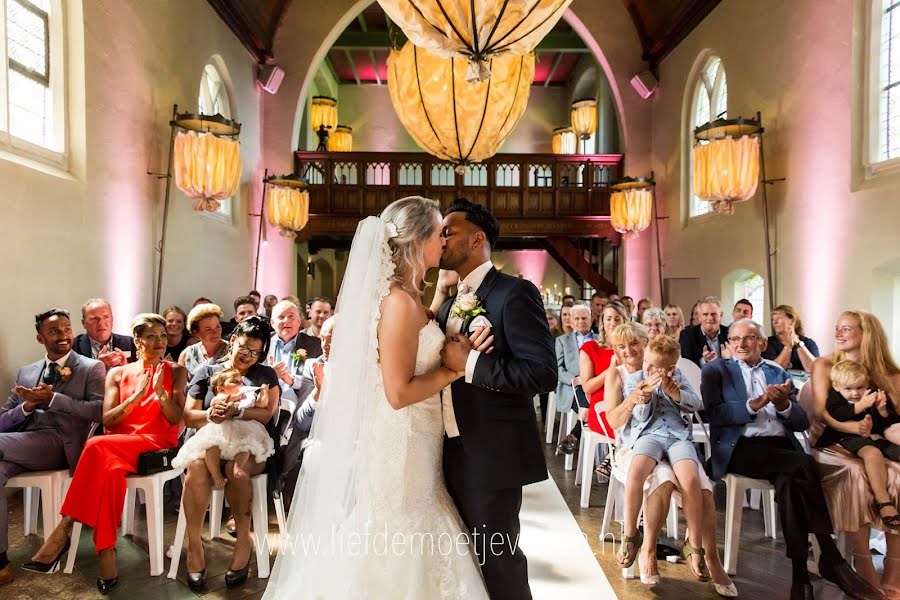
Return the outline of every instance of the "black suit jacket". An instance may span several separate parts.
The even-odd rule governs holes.
[[[132,337],[113,333],[112,336],[113,347],[121,350],[126,353],[131,353],[128,359],[128,363],[137,361],[136,348]],[[87,333],[82,333],[75,337],[74,342],[74,351],[79,354],[88,358],[93,358],[90,342]]]
[[[701,361],[703,351],[707,344],[705,335],[702,330],[700,325],[695,325],[683,330],[680,335],[681,356],[690,360],[702,368]],[[720,348],[725,348],[727,344],[728,328],[724,326],[720,325],[718,337]]]
[[[539,291],[529,281],[500,273],[495,269],[491,269],[476,293],[486,311],[485,317],[492,323],[493,352],[479,356],[471,385],[461,378],[452,384],[452,399],[460,437],[446,440],[448,444],[461,444],[462,452],[445,453],[445,459],[462,460],[466,472],[472,475],[470,482],[474,488],[495,490],[519,487],[548,478],[533,402],[534,395],[555,390],[557,375],[554,339],[548,327]],[[451,297],[440,308],[437,319],[444,330],[455,297]]]

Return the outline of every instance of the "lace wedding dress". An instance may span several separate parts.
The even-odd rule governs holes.
[[[325,385],[300,474],[285,536],[264,599],[489,600],[476,559],[465,533],[465,528],[445,487],[442,472],[443,427],[439,395],[401,410],[392,409],[385,396],[377,349],[377,324],[380,317],[380,302],[389,291],[392,268],[387,240],[390,234],[383,221],[373,216],[359,224],[338,303],[331,355],[326,367]],[[444,334],[433,320],[419,331],[415,375],[421,375],[439,366]]]

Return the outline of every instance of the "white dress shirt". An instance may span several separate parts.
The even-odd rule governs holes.
[[[756,366],[752,367],[742,360],[736,360],[741,370],[748,396],[747,412],[756,419],[747,424],[744,433],[744,437],[779,436],[787,436],[783,424],[779,422],[778,416],[788,418],[791,413],[791,405],[783,411],[777,411],[775,407],[771,402],[758,411],[753,411],[750,405],[750,401],[760,397],[764,394],[769,384],[762,369],[763,362],[761,359]]]
[[[43,378],[43,374],[47,371],[51,362],[55,362],[58,366],[60,370],[63,368],[71,353],[71,350],[59,359],[52,361],[45,354],[45,363],[40,375],[39,384]],[[31,415],[35,411],[26,411],[24,403],[21,405],[23,414],[27,416]],[[52,404],[53,398],[52,396],[50,401],[47,405],[48,409]],[[55,398],[55,391],[54,396]]]
[[[446,434],[450,437],[459,437],[459,432],[454,413],[450,385],[442,392],[442,412]],[[458,288],[476,293],[484,279],[493,267],[491,261],[486,261],[469,273],[460,283]],[[464,322],[463,318],[453,314],[451,305],[451,311],[448,315],[446,326],[446,335],[454,335],[459,334]],[[473,349],[468,356],[465,369],[465,381],[471,384],[478,359],[482,353]]]

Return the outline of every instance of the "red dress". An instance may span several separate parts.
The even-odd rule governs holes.
[[[589,399],[588,426],[592,431],[606,435],[614,438],[614,431],[607,421],[605,411],[601,412],[598,419],[596,407],[604,398],[604,386],[592,393]],[[590,339],[581,346],[580,351],[585,353],[591,358],[595,377],[606,370],[609,366],[614,352],[601,346],[595,341]]]
[[[60,513],[93,528],[96,552],[115,547],[126,493],[126,475],[136,472],[138,456],[145,452],[174,447],[178,444],[180,424],[171,425],[166,419],[159,405],[156,394],[150,384],[145,394],[135,405],[134,409],[104,435],[93,437],[85,444]],[[119,397],[122,402],[137,390],[144,373],[152,374],[152,367],[139,371],[129,365],[124,367],[119,386]],[[158,368],[163,368],[163,388],[173,397],[172,364],[163,360]]]

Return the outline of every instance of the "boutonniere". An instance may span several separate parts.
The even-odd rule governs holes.
[[[299,366],[303,364],[307,357],[307,351],[301,348],[294,351],[290,353],[290,355],[294,361],[295,365]]]
[[[458,295],[451,311],[452,314],[463,319],[463,326],[460,331],[464,332],[467,331],[468,325],[472,320],[478,316],[487,312],[482,305],[481,301],[475,292],[469,292]]]
[[[70,378],[72,374],[72,370],[68,367],[62,367],[58,372],[58,380],[62,382],[66,382]]]

